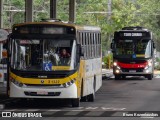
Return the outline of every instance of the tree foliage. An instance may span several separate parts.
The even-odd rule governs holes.
[[[76,22],[77,24],[86,25],[92,25],[101,27],[102,31],[102,36],[103,50],[109,50],[109,45],[111,41],[110,39],[109,41],[109,36],[113,36],[114,31],[119,30],[124,27],[127,26],[142,26],[147,28],[153,32],[154,38],[157,44],[160,43],[160,13],[159,15],[160,9],[160,1],[158,0],[112,0],[112,11],[110,19],[108,16],[108,7],[107,9],[108,4],[108,0],[76,0]],[[34,19],[35,21],[39,21],[43,18],[49,18],[49,1],[51,0],[34,0]],[[12,24],[22,22],[24,21],[24,12],[19,12],[13,15],[13,13],[11,12],[4,12],[3,17],[4,15],[4,27],[6,28],[10,28]],[[63,20],[64,21],[68,21],[69,15],[68,17],[69,9],[69,0],[57,0],[57,16],[58,18]],[[15,9],[19,9],[24,10],[25,6],[24,0],[5,0],[4,3],[4,10]],[[160,49],[157,45],[157,48],[160,52]],[[8,7],[11,6],[13,7]]]

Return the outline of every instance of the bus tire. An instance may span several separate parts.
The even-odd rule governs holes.
[[[127,78],[126,77],[125,75],[122,75],[122,78],[123,80]]]
[[[79,107],[80,106],[80,102],[79,98],[75,99],[72,99],[72,107]]]
[[[82,98],[82,95],[80,101],[83,102],[87,102],[88,100],[87,96],[83,96]]]
[[[95,92],[89,95],[88,96],[88,102],[94,102],[95,100]]]
[[[121,76],[119,75],[115,75],[115,80],[120,80]]]
[[[93,93],[89,95],[88,96],[88,102],[94,102],[95,101],[95,97],[96,85],[96,77],[94,77],[93,89]]]
[[[147,76],[148,80],[152,80],[153,76],[152,74],[151,74]]]

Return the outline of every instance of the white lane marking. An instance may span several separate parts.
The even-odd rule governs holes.
[[[125,110],[127,108],[116,108],[112,107],[108,108],[104,107],[101,107],[102,110]]]
[[[78,110],[85,108],[83,107],[79,107],[75,108],[65,108],[62,110],[70,110],[77,109],[75,110],[79,109]]]
[[[28,109],[24,111],[34,111],[32,112],[36,111],[39,111],[41,109]]]
[[[105,112],[103,111],[91,111],[86,114],[84,115],[87,116],[100,116]]]
[[[79,107],[76,109],[83,109],[85,107]]]
[[[29,111],[27,112],[32,111],[30,112],[34,111],[32,112],[37,111],[43,111],[48,112],[46,111],[51,112],[66,111],[66,110],[69,111],[78,111],[76,112],[80,111],[84,111],[89,110],[90,111],[95,110],[102,111],[100,110],[105,111],[121,111],[126,110],[126,108],[122,108],[112,107],[81,107],[79,108],[65,109],[51,109],[47,110],[39,109],[22,109],[24,110],[20,109],[2,109],[5,111]]]
[[[59,109],[48,109],[50,110],[46,110],[49,111],[63,111]]]
[[[94,110],[98,108],[99,107],[88,107],[85,109],[90,110],[88,109]]]
[[[73,111],[85,111],[83,110],[70,110]]]

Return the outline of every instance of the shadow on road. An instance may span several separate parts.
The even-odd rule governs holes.
[[[72,107],[71,104],[71,100],[67,100],[51,99],[13,99],[6,103],[4,103],[5,105],[5,109],[52,109],[50,108],[54,109],[52,108],[59,109],[65,107]]]
[[[148,79],[147,78],[141,77],[126,77],[125,79],[121,79],[121,80],[134,81],[141,81],[139,80],[143,81]]]

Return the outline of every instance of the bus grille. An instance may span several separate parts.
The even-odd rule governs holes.
[[[39,87],[44,86],[57,87],[61,86],[61,84],[24,84],[29,87],[29,86],[33,86],[33,87],[37,86],[41,86]]]
[[[46,94],[37,94],[37,92],[29,92],[25,91],[24,94],[28,96],[58,96],[62,93],[60,92],[49,92]]]
[[[143,72],[144,69],[126,69],[122,68],[122,70],[121,68],[122,72],[129,72],[129,70],[136,70],[136,72]]]

